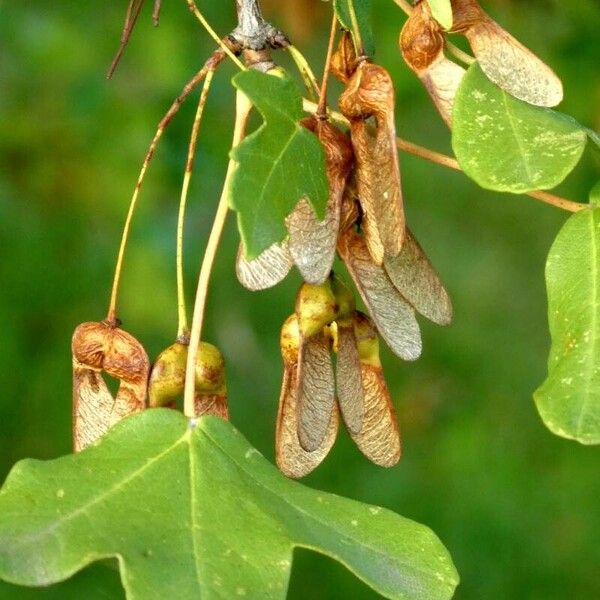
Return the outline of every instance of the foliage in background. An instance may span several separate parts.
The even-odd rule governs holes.
[[[408,454],[393,472],[375,472],[344,442],[327,465],[310,479],[311,484],[386,505],[434,527],[451,550],[463,575],[462,597],[553,597],[598,595],[593,575],[598,551],[593,541],[597,451],[586,454],[574,445],[550,438],[537,420],[529,394],[545,373],[546,326],[542,275],[543,258],[564,217],[526,199],[485,193],[459,176],[402,156],[408,209],[415,230],[449,282],[458,311],[455,327],[445,332],[426,331],[428,351],[419,363],[402,366],[390,361],[387,371],[400,412]],[[109,59],[122,7],[104,11],[90,23],[89,8],[71,4],[68,9],[49,7],[37,12],[20,6],[4,7],[0,27],[8,50],[0,57],[4,85],[0,139],[3,167],[0,177],[1,238],[12,259],[2,265],[3,294],[0,303],[3,331],[1,456],[4,470],[21,455],[54,456],[68,450],[71,399],[55,394],[69,387],[68,338],[74,324],[103,309],[105,299],[95,291],[106,287],[133,173],[156,120],[183,80],[198,66],[190,57],[207,54],[209,43],[196,48],[198,34],[183,9],[167,14],[158,32],[138,31],[115,83],[103,83],[102,48]],[[255,298],[239,289],[232,268],[236,234],[232,230],[220,259],[213,299],[212,334],[229,356],[233,419],[259,448],[271,456],[272,426],[278,387],[277,325],[287,313],[297,280]],[[166,164],[153,166],[152,183],[144,194],[143,218],[136,226],[137,247],[131,254],[123,313],[129,326],[155,351],[170,339],[173,297],[172,241],[174,236],[173,209],[192,109],[181,114],[161,152]],[[567,85],[566,111],[585,124],[594,124],[598,84],[595,63],[599,50],[593,26],[600,18],[594,2],[544,3],[529,7],[489,4],[510,30],[555,64]],[[399,126],[406,138],[429,142],[435,134],[442,148],[449,136],[399,58],[394,42],[402,19],[394,7],[382,7],[376,26],[383,38],[377,55],[398,81]],[[204,180],[196,187],[189,256],[197,256],[222,176],[226,124],[217,120],[223,106],[215,108],[198,168]],[[353,589],[354,581],[341,571],[333,578],[302,576],[302,566],[292,581],[292,595],[330,598],[333,590]],[[583,167],[564,187],[564,194],[581,199],[592,182],[589,156]],[[222,32],[230,28],[234,15],[210,14]],[[233,102],[224,77],[220,89],[223,104]],[[305,570],[324,559],[301,557]],[[17,598],[37,592],[5,591]],[[78,579],[97,588],[93,576]],[[66,598],[66,591],[40,592]],[[43,294],[31,295],[32,280]],[[322,39],[313,54],[321,57]],[[236,294],[236,306],[225,300]]]

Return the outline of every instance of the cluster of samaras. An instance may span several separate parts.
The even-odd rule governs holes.
[[[329,195],[324,221],[317,218],[307,199],[301,199],[286,220],[288,237],[249,260],[240,246],[236,268],[239,281],[250,290],[263,290],[280,282],[295,264],[305,281],[298,294],[295,311],[282,326],[281,339],[284,373],[276,430],[276,454],[279,467],[289,476],[300,477],[312,471],[330,451],[337,434],[339,415],[359,449],[376,464],[389,467],[399,460],[401,448],[398,424],[379,360],[378,333],[400,359],[415,360],[421,353],[421,339],[416,312],[442,326],[451,322],[452,310],[447,292],[423,251],[405,224],[395,132],[393,81],[385,69],[356,54],[349,34],[344,33],[331,63],[331,71],[345,86],[338,105],[350,125],[349,136],[324,118],[310,117],[301,123],[319,139],[324,152]],[[184,390],[188,340],[179,340],[159,355],[152,368],[141,344],[112,321],[80,324],[73,337],[74,401],[74,446],[77,451],[92,443],[120,419],[147,407],[172,406]],[[452,0],[454,23],[451,33],[464,33],[486,75],[509,93],[533,104],[552,106],[562,99],[562,86],[554,73],[485,14],[475,0]],[[465,70],[444,56],[444,29],[433,19],[427,2],[418,2],[403,29],[399,40],[405,60],[421,79],[445,121],[450,125],[454,98]],[[196,358],[195,387],[195,415],[228,416],[223,358],[217,348],[202,341]],[[357,311],[353,294],[331,271],[336,252],[344,262],[370,315]],[[101,375],[102,371],[120,381],[114,398]],[[332,352],[336,355],[334,370]]]
[[[394,89],[390,76],[381,66],[356,58],[349,35],[344,35],[332,62],[332,71],[346,86],[338,102],[341,111],[351,124],[349,136],[327,121],[311,117],[302,124],[315,133],[324,150],[330,194],[324,220],[319,222],[307,201],[302,199],[286,221],[288,236],[252,260],[245,259],[242,247],[238,253],[237,272],[242,285],[255,291],[277,284],[295,264],[305,281],[299,292],[294,313],[284,324],[281,336],[284,373],[276,432],[276,458],[281,471],[296,478],[309,473],[324,459],[335,441],[340,413],[347,430],[361,451],[376,464],[389,467],[399,460],[401,449],[398,425],[379,359],[378,331],[395,354],[404,360],[415,360],[421,353],[421,340],[416,311],[442,326],[451,322],[452,310],[447,293],[419,244],[405,226],[394,120]],[[345,264],[371,316],[355,311],[354,296],[331,271],[336,250]],[[331,358],[332,349],[336,353],[335,370]]]
[[[465,72],[463,68],[448,58],[444,54],[446,33],[457,33],[466,37],[481,68],[490,80],[516,98],[537,106],[551,107],[559,104],[563,96],[561,81],[551,69],[485,13],[476,0],[452,0],[453,25],[451,31],[445,31],[433,17],[428,3],[422,0],[416,4],[400,35],[400,47],[406,63],[417,75],[429,93],[440,114],[447,124],[451,126],[454,99]]]

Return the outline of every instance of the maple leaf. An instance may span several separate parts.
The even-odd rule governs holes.
[[[300,89],[294,81],[285,76],[269,75],[250,70],[237,74],[232,81],[234,86],[245,93],[264,118],[264,123],[236,147],[232,149],[231,156],[238,164],[229,183],[229,206],[238,213],[238,223],[246,258],[254,258],[271,245],[282,240],[286,235],[285,219],[302,198],[306,198],[320,219],[324,218],[329,192],[325,169],[324,151],[316,136],[299,123],[304,116]]]
[[[15,466],[0,493],[0,579],[21,585],[42,586],[66,579],[92,562],[109,557],[118,558],[123,585],[129,600],[217,598],[285,599],[295,547],[304,547],[334,557],[386,598],[427,600],[451,598],[459,579],[447,550],[428,528],[389,511],[305,487],[283,476],[227,422],[210,416],[191,423],[178,412],[167,409],[152,409],[123,420],[99,441],[82,452],[46,462],[25,459]]]

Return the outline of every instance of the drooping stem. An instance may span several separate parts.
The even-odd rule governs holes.
[[[116,263],[107,317],[107,321],[111,323],[116,322],[116,307],[125,251],[133,217],[137,204],[138,196],[145,178],[146,172],[163,132],[179,109],[181,105],[193,90],[202,80],[210,70],[214,70],[223,61],[225,54],[219,49],[208,59],[200,71],[188,82],[159,123],[157,129],[146,154],[131,198],[127,215],[124,226]]]
[[[337,31],[337,16],[333,11],[332,21],[324,70],[319,95],[319,100],[315,116],[318,118],[326,118],[327,96],[327,90],[330,70],[336,31]]]
[[[180,342],[187,341],[189,335],[185,297],[183,257],[183,246],[185,215],[190,182],[192,175],[196,146],[203,113],[215,70],[209,70],[206,75],[203,88],[200,97],[191,133],[181,192],[177,228],[176,259],[177,283],[178,327],[177,338]]]
[[[195,392],[195,369],[198,350],[201,337],[209,282],[215,258],[225,223],[228,211],[228,203],[229,185],[236,163],[230,158],[222,191],[202,262],[200,270],[195,300],[186,367],[184,398],[184,414],[189,418],[195,418],[194,396]],[[236,147],[243,139],[246,131],[249,116],[252,106],[249,100],[242,92],[238,91],[236,97],[236,116],[232,143],[232,147]]]
[[[454,170],[463,171],[456,159],[446,155],[397,137],[396,142],[398,149]],[[571,212],[576,212],[588,207],[588,204],[580,203],[540,190],[537,191],[525,192],[525,194],[535,199]],[[334,111],[329,111],[328,114],[335,122],[349,128],[349,122],[341,113]],[[305,112],[315,114],[317,110],[317,105],[309,100],[304,99],[303,104]]]

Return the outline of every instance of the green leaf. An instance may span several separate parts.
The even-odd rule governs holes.
[[[231,152],[231,156],[238,164],[229,185],[229,206],[238,212],[238,225],[248,260],[254,258],[274,243],[282,240],[287,233],[284,220],[302,197],[306,197],[319,217],[324,218],[329,193],[325,170],[324,153],[320,143],[315,135],[298,123],[304,116],[300,89],[293,80],[249,70],[238,74],[232,80],[234,86],[246,94],[264,118],[264,123]]]
[[[453,14],[450,0],[427,0],[433,17],[443,28],[448,30],[452,28],[453,20]]]
[[[552,343],[548,366],[548,378],[533,395],[545,425],[557,435],[576,440],[584,444],[600,444],[600,209],[583,209],[569,218],[559,233],[551,248],[546,265],[546,276],[549,320]]]
[[[353,32],[352,20],[351,16],[350,7],[353,6],[358,24],[360,34],[366,56],[373,56],[375,49],[374,37],[371,23],[372,5],[372,0],[334,0],[334,9],[339,22],[344,29]]]
[[[121,421],[95,445],[80,453],[45,462],[26,460],[16,464],[0,493],[0,579],[21,585],[40,586],[64,580],[93,561],[118,556],[123,584],[129,600],[220,598],[285,599],[295,547],[308,548],[335,558],[386,598],[431,600],[451,598],[459,579],[447,550],[428,528],[383,509],[313,490],[286,478],[254,449],[230,424],[215,417],[203,417],[194,426],[178,412],[154,408]]]
[[[467,175],[484,188],[506,192],[521,193],[536,189],[547,189],[555,187],[569,174],[579,161],[586,144],[586,133],[580,124],[570,117],[547,108],[537,107],[516,99],[492,83],[476,63],[469,68],[458,90],[453,110],[453,148],[459,163]]]
[[[598,181],[592,188],[589,193],[589,200],[590,204],[594,207],[600,207],[600,181]]]

